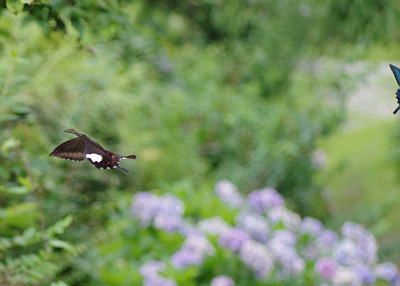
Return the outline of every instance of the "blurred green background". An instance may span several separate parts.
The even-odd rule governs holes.
[[[12,276],[22,280],[29,276],[18,271],[18,265],[28,265],[35,276],[25,283],[63,281],[69,285],[120,285],[121,273],[130,269],[139,257],[121,258],[121,251],[134,251],[132,244],[136,242],[135,231],[128,227],[131,222],[129,208],[133,193],[144,190],[178,193],[184,196],[188,213],[211,216],[209,209],[202,205],[213,193],[213,186],[219,179],[227,179],[236,184],[244,195],[257,188],[274,187],[284,196],[289,208],[301,214],[321,219],[326,226],[337,230],[344,221],[353,220],[371,230],[380,243],[380,258],[400,264],[400,223],[398,219],[400,158],[400,131],[398,117],[394,116],[396,83],[387,64],[400,61],[399,1],[273,0],[125,1],[121,0],[87,1],[46,1],[2,0],[0,6],[0,259],[5,264],[0,269],[0,277]],[[138,159],[121,162],[131,172],[128,176],[119,170],[97,170],[87,162],[78,163],[47,157],[54,147],[73,137],[61,132],[69,127],[86,134],[110,150],[124,155],[136,154]]]

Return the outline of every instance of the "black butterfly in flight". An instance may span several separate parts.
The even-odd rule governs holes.
[[[400,69],[397,67],[391,64],[389,64],[390,67],[392,71],[399,86],[400,86]],[[400,107],[400,88],[399,88],[396,93],[397,96],[396,97],[398,101],[399,107],[398,105],[397,109],[392,113],[395,114],[399,111]]]
[[[77,161],[83,161],[86,157],[92,165],[93,164],[96,168],[107,169],[118,168],[122,170],[127,173],[129,173],[129,171],[119,166],[119,161],[122,159],[134,159],[137,157],[135,155],[123,156],[107,150],[103,148],[100,144],[92,140],[88,136],[79,133],[73,129],[67,129],[62,132],[65,132],[74,134],[79,137],[65,142],[56,147],[53,151],[49,156],[65,159]]]

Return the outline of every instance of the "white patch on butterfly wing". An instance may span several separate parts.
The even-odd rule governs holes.
[[[84,155],[93,162],[101,162],[103,158],[101,155],[95,153],[92,153]]]

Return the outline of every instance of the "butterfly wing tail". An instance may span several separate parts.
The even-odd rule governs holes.
[[[400,110],[400,104],[395,111],[392,113],[395,114]]]
[[[123,159],[136,159],[136,155],[130,155],[128,156],[123,156]]]
[[[136,155],[123,156],[119,155],[118,154],[119,158],[118,160],[121,159],[136,159]],[[117,167],[123,171],[127,173],[129,173],[129,171],[124,168],[123,168],[118,165]]]

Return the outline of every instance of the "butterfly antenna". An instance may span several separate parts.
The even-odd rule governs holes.
[[[63,130],[63,132],[74,134],[78,136],[81,134],[79,133],[73,129],[65,129],[67,130]]]

